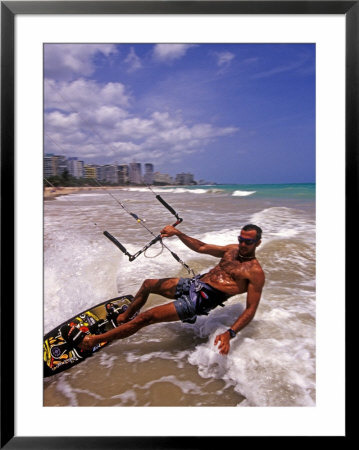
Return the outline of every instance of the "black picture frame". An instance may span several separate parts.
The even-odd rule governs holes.
[[[346,25],[346,177],[345,185],[346,191],[345,207],[346,211],[346,236],[349,232],[350,216],[353,210],[352,204],[357,205],[358,184],[359,116],[359,1],[237,1],[111,1],[1,1],[1,178],[1,353],[1,448],[12,449],[85,449],[144,448],[188,448],[211,447],[219,444],[223,447],[229,439],[232,443],[238,437],[187,437],[183,436],[175,437],[158,436],[154,437],[88,437],[84,436],[70,437],[35,437],[15,436],[14,347],[14,325],[9,318],[14,317],[15,278],[14,267],[14,225],[14,192],[15,157],[14,136],[14,63],[15,59],[14,48],[14,17],[19,14],[215,14],[330,14],[345,15]],[[352,291],[354,281],[349,272],[348,241],[346,241],[346,292]],[[213,420],[220,420],[214,412]],[[348,429],[345,437],[350,436]]]

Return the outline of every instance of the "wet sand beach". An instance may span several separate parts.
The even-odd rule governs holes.
[[[90,186],[86,186],[84,187],[45,187],[43,196],[45,200],[50,200],[55,198],[55,197],[73,194],[89,193],[98,191],[109,190],[114,190],[121,189],[121,187],[95,186],[94,187]]]

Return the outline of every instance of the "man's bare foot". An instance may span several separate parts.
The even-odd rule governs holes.
[[[84,350],[91,350],[96,344],[96,338],[95,336],[87,335],[89,336],[85,336],[81,343],[77,346],[81,349]]]

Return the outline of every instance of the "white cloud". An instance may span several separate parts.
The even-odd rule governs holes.
[[[47,116],[47,124],[54,129],[59,130],[67,129],[68,130],[75,130],[79,127],[81,123],[79,119],[79,115],[76,113],[68,114],[64,114],[58,111],[52,111]]]
[[[191,152],[199,149],[205,146],[212,140],[218,137],[235,134],[238,130],[237,128],[231,127],[224,128],[216,127],[210,124],[197,124],[190,126],[182,122],[177,122],[177,124],[170,128],[158,126],[155,133],[154,133],[146,140],[145,144],[150,148],[165,148],[169,154],[180,150],[186,152]]]
[[[231,134],[235,133],[238,129],[230,127],[224,128],[213,127],[212,125],[208,124],[198,124],[193,126],[191,131],[194,138],[201,139],[207,139]]]
[[[128,72],[132,73],[133,72],[142,68],[142,64],[140,59],[135,52],[134,48],[132,46],[128,55],[125,60],[124,60],[127,65],[128,63]]]
[[[230,67],[234,58],[235,58],[235,54],[232,53],[228,51],[225,51],[221,52],[212,52],[212,54],[216,59],[216,63],[218,67],[219,68],[217,74],[221,75],[225,74]]]
[[[102,85],[91,80],[79,79],[72,82],[64,82],[58,83],[52,80],[45,80],[45,109],[50,108],[54,108],[66,111],[85,111],[103,106],[111,105],[120,108],[125,108],[129,106],[130,102],[130,96],[126,91],[125,86],[121,83],[109,83]]]
[[[117,49],[115,45],[111,44],[46,44],[44,49],[45,75],[46,78],[55,78],[58,80],[71,80],[77,75],[86,76],[90,76],[95,70],[94,56],[98,54],[108,57],[117,53]]]
[[[228,51],[224,51],[226,52],[216,52],[215,54],[217,58],[217,65],[220,67],[226,66],[225,67],[229,66],[231,62],[235,57],[236,56],[232,53]]]
[[[158,61],[165,62],[171,61],[182,58],[187,52],[191,48],[197,46],[193,44],[158,44],[154,46],[153,55],[154,59]]]
[[[133,117],[122,121],[117,124],[115,131],[120,137],[125,138],[123,137],[129,138],[134,140],[138,140],[150,136],[154,132],[153,121],[147,119],[143,119],[138,117]]]
[[[129,114],[123,109],[119,108],[116,106],[110,106],[104,105],[94,112],[94,118],[96,123],[102,126],[109,128],[114,127],[120,121],[125,119]]]
[[[111,162],[115,161],[127,163],[135,158],[140,161],[143,155],[151,154],[151,162],[178,157],[178,152],[184,155],[196,151],[202,151],[208,143],[215,139],[236,133],[239,129],[231,127],[217,127],[209,123],[195,123],[184,119],[178,112],[173,113],[159,109],[146,115],[133,113],[132,107],[135,102],[129,95],[125,86],[120,83],[99,84],[92,80],[79,79],[75,81],[56,83],[50,79],[45,81],[45,152],[79,157],[84,159],[96,157],[99,162]]]
[[[313,70],[312,64],[308,64],[308,59],[307,55],[302,55],[301,57],[285,65],[279,65],[255,74],[252,78],[259,79],[264,78],[268,78],[275,75],[293,71],[297,71],[297,73],[303,73],[305,74]]]

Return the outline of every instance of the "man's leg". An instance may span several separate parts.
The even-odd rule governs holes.
[[[163,279],[147,279],[143,282],[141,287],[135,296],[133,301],[126,311],[118,316],[117,319],[118,324],[126,322],[139,310],[143,307],[151,293],[158,294],[162,296],[167,298],[174,299],[177,285],[180,278],[165,278]]]
[[[157,306],[139,314],[136,318],[113,329],[103,334],[99,335],[86,336],[79,347],[85,350],[90,349],[101,342],[109,342],[116,339],[122,339],[130,336],[134,334],[143,327],[157,323],[164,322],[170,322],[180,320],[173,302],[163,305]]]
[[[132,320],[121,324],[116,328],[100,335],[96,335],[86,336],[79,347],[85,350],[90,349],[101,342],[109,342],[115,339],[123,339],[135,333],[140,329],[149,325],[161,322],[168,322],[180,320],[173,302],[167,304],[158,306],[150,309],[140,314]],[[136,295],[134,300],[126,311],[116,319],[120,322],[125,321],[143,306],[147,300],[150,293],[155,293],[163,296],[167,298],[174,298],[179,278],[168,278],[157,280],[145,280],[140,289]]]

